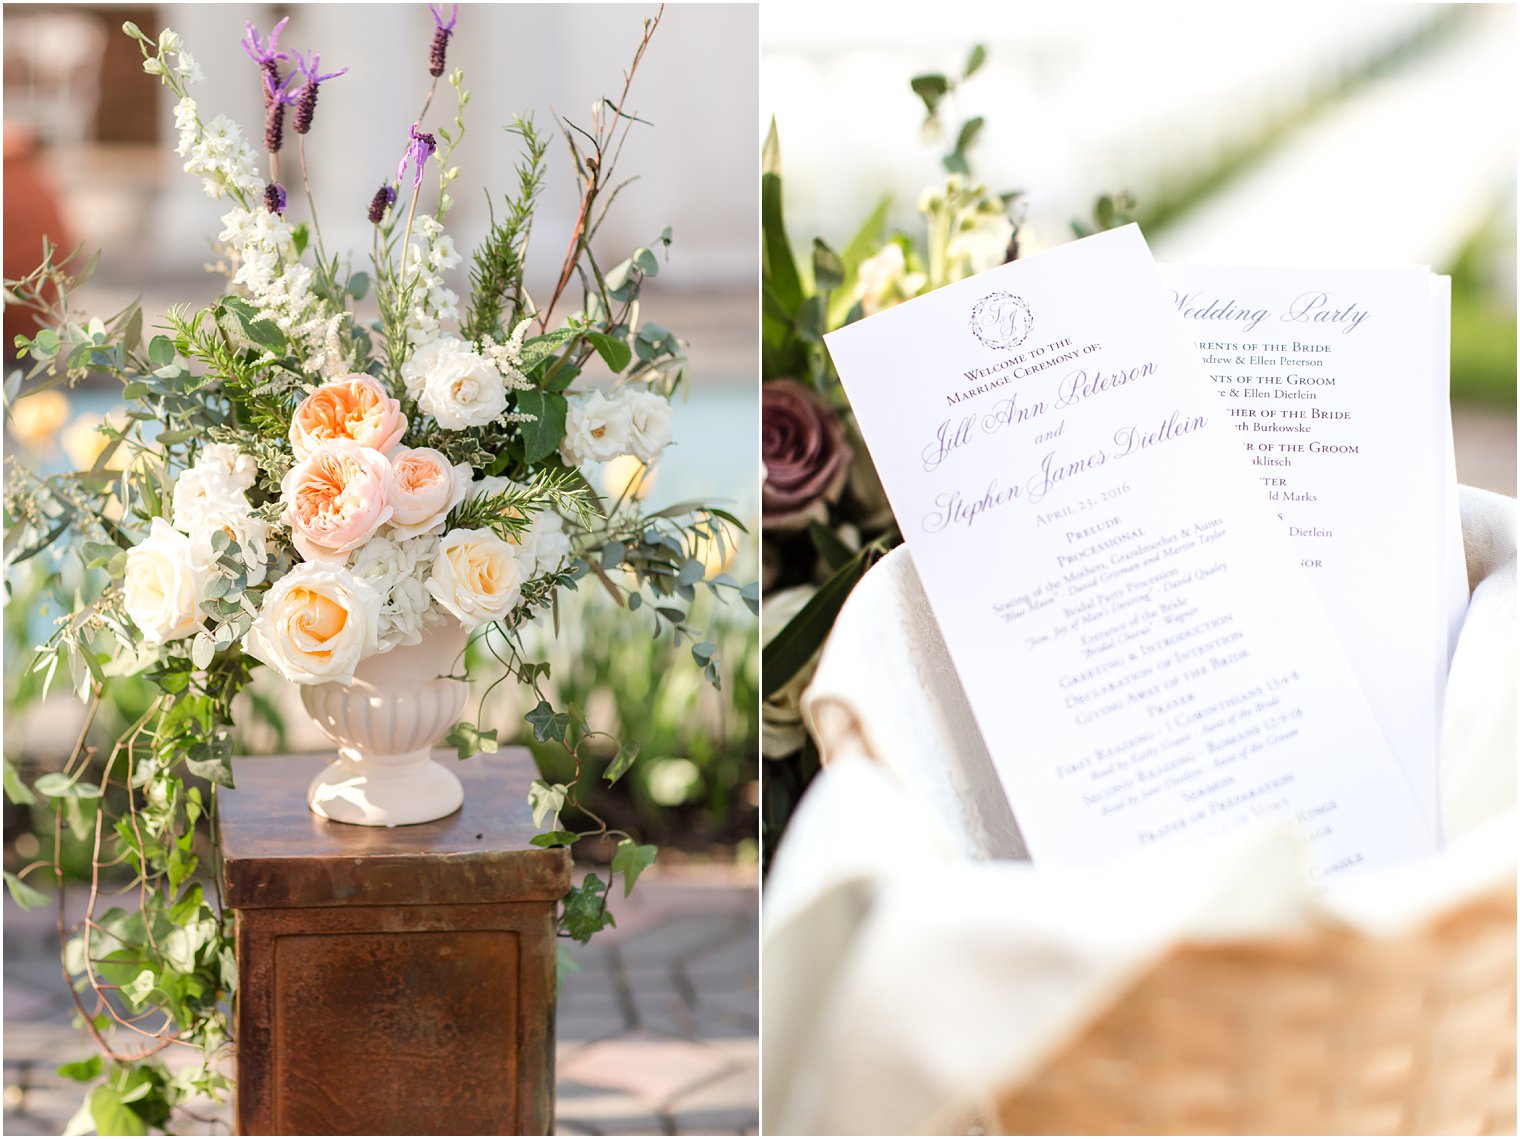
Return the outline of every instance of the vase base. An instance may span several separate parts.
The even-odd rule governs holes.
[[[389,767],[376,774],[373,762],[359,764],[340,758],[321,771],[308,787],[308,806],[315,815],[332,821],[356,825],[383,827],[413,825],[438,820],[458,811],[463,799],[463,788],[456,774],[429,758],[400,767]]]

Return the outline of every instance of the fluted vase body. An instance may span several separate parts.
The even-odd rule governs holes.
[[[467,701],[468,684],[452,676],[463,674],[464,629],[452,622],[426,633],[420,643],[368,658],[357,667],[352,684],[329,683],[302,687],[303,704],[318,726],[338,748],[338,757],[308,787],[308,802],[313,813],[335,821],[370,826],[398,826],[433,821],[457,811],[463,799],[461,783],[452,771],[431,759],[434,746],[457,721]]]

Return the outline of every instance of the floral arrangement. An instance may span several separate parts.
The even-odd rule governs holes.
[[[826,332],[1019,257],[1023,194],[993,192],[973,176],[970,157],[985,124],[979,115],[947,123],[962,86],[983,67],[987,51],[973,47],[958,74],[926,73],[911,78],[911,87],[926,111],[920,134],[929,141],[952,140],[940,158],[945,180],[923,189],[915,205],[923,223],[921,235],[886,231],[890,199],[880,201],[841,252],[814,237],[809,258],[796,257],[785,228],[779,142],[774,123],[765,145],[762,169],[762,560],[764,650],[762,673],[762,753],[766,758],[763,823],[766,850],[771,852],[819,761],[797,706],[835,619],[850,591],[875,561],[902,541],[822,339]],[[1095,203],[1093,224],[1072,222],[1076,236],[1128,223],[1135,203],[1126,195],[1104,196]]]
[[[170,309],[150,336],[137,305],[106,321],[73,311],[69,293],[84,277],[46,246],[40,268],[5,287],[7,300],[40,313],[45,329],[16,343],[31,372],[7,382],[7,402],[102,372],[122,381],[126,417],[101,425],[108,442],[91,468],[44,478],[12,460],[5,493],[7,567],[47,551],[79,589],[34,664],[49,680],[67,676],[94,714],[115,677],[148,677],[157,696],[100,763],[84,730],[68,764],[26,786],[8,766],[5,786],[14,801],[52,800],[63,824],[94,841],[90,913],[63,950],[80,1014],[102,1052],[65,1073],[94,1084],[78,1124],[121,1135],[164,1125],[172,1108],[227,1086],[218,1061],[232,1034],[226,1001],[236,984],[230,916],[219,902],[219,867],[201,880],[196,824],[215,817],[217,787],[232,785],[233,702],[260,663],[294,684],[350,683],[359,664],[443,628],[462,628],[537,700],[525,718],[534,738],[576,751],[597,733],[576,707],[554,708],[541,690],[549,665],[527,659],[518,630],[556,609],[558,595],[592,577],[638,622],[689,647],[708,682],[721,682],[714,647],[686,619],[699,587],[758,606],[757,587],[707,573],[703,558],[743,526],[723,510],[689,503],[646,515],[635,486],[612,502],[596,494],[582,467],[627,456],[651,468],[672,440],[671,397],[684,377],[681,341],[639,313],[640,285],[657,274],[671,231],[604,270],[591,243],[618,189],[612,168],[635,118],[625,103],[659,16],[647,21],[619,97],[602,100],[588,126],[564,124],[581,203],[553,292],[540,304],[524,285],[524,261],[550,140],[525,116],[508,127],[522,147],[516,182],[470,262],[467,299],[450,290],[443,275],[464,262],[446,228],[468,95],[459,69],[445,75],[458,7],[435,8],[422,113],[397,129],[396,171],[377,170],[373,199],[344,206],[366,212],[374,232],[368,272],[324,246],[303,149],[318,120],[319,97],[349,70],[281,44],[287,20],[242,41],[265,100],[261,151],[225,116],[208,117],[191,94],[201,68],[171,29],[152,39],[128,22],[144,64],[178,99],[173,114],[185,170],[228,206],[217,239],[229,287],[210,307]],[[566,846],[591,833],[613,840],[612,872],[629,889],[657,852],[578,809],[577,779],[533,786],[537,844]],[[583,940],[609,923],[605,883],[592,874],[564,901],[561,932]],[[134,866],[142,905],[133,912],[95,908],[102,866]],[[461,723],[448,738],[464,755],[497,749],[497,729]],[[45,900],[25,877],[51,871],[64,884],[56,855],[5,879],[21,904]],[[451,125],[423,127],[441,80],[455,93]],[[155,1057],[172,1043],[200,1049],[201,1061],[172,1073]],[[637,744],[624,740],[604,777],[615,781],[635,762]],[[577,285],[581,307],[556,322],[556,308]],[[612,382],[589,382],[596,363]]]

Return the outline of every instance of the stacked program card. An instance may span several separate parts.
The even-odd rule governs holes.
[[[1433,834],[1440,828],[1436,760],[1447,665],[1467,596],[1451,439],[1449,392],[1449,280],[1420,267],[1351,269],[1251,267],[1227,268],[1163,265],[1170,298],[1186,321],[1217,396],[1277,518],[1287,531]]]
[[[1312,576],[1241,441],[1230,399],[1220,399],[1173,297],[1135,226],[1076,242],[946,287],[831,334],[827,341],[1004,789],[1035,861],[1088,866],[1152,845],[1190,841],[1278,814],[1301,821],[1320,876],[1423,854],[1436,845],[1428,804],[1413,792],[1316,592]],[[1417,637],[1423,645],[1435,623],[1421,620]],[[1403,609],[1386,616],[1396,631]],[[1422,345],[1427,365],[1437,345]]]

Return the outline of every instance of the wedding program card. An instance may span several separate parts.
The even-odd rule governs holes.
[[[1303,824],[1319,875],[1429,852],[1434,842],[1278,518],[1270,508],[1137,228],[1129,225],[961,281],[837,331],[826,338],[994,763],[1034,859],[1070,865],[1096,864],[1153,844],[1179,842],[1237,827],[1263,814],[1291,813]]]
[[[1162,265],[1169,295],[1191,332],[1226,419],[1304,566],[1433,834],[1438,833],[1438,758],[1440,715],[1452,637],[1466,599],[1460,528],[1454,502],[1447,358],[1450,284],[1422,267],[1361,269],[1229,268]]]

